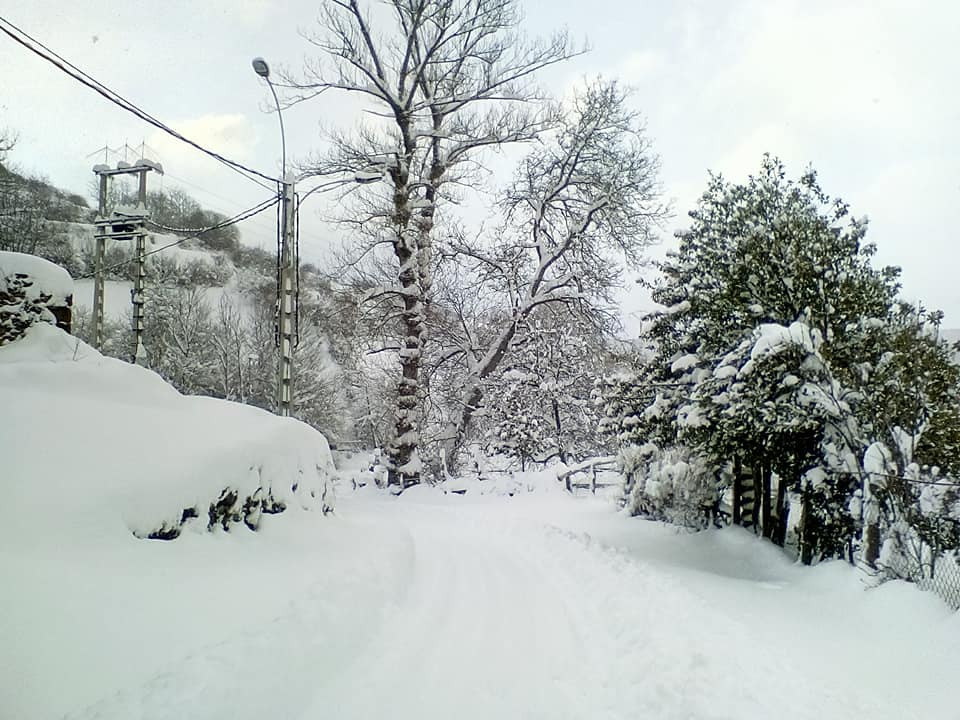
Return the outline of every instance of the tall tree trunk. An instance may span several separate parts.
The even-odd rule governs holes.
[[[403,336],[399,353],[401,376],[399,380],[395,419],[395,432],[387,451],[388,461],[388,485],[397,485],[401,490],[420,483],[423,466],[419,453],[420,437],[419,428],[421,397],[421,369],[426,326],[426,309],[429,284],[429,235],[432,228],[433,209],[432,205],[414,220],[411,205],[409,167],[415,147],[411,124],[398,121],[407,151],[406,158],[399,164],[394,177],[394,221],[397,229],[394,241],[394,251],[399,264],[398,277],[403,307],[401,314]]]
[[[427,254],[427,249],[421,246],[420,233],[406,227],[399,232],[395,245],[395,252],[399,261],[398,277],[402,291],[403,308],[401,318],[404,335],[399,353],[401,376],[399,381],[395,421],[395,433],[387,452],[389,460],[388,484],[397,485],[402,489],[420,483],[423,466],[419,454],[419,422],[421,394],[420,380],[426,324],[426,283],[424,279],[424,261],[422,256]],[[409,215],[404,216],[407,208],[401,208],[399,214],[409,223]]]
[[[751,466],[753,493],[752,526],[755,534],[762,533],[763,525],[763,502],[764,490],[762,481],[763,471],[763,466],[762,462],[753,462]]]

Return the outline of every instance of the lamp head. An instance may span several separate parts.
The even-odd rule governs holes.
[[[266,79],[269,78],[270,71],[268,63],[261,57],[253,58],[252,66],[257,75]]]

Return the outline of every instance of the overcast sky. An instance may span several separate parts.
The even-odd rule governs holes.
[[[663,248],[673,245],[672,231],[685,225],[685,215],[705,187],[708,169],[738,180],[757,169],[764,151],[781,156],[793,177],[812,163],[825,190],[850,202],[853,213],[870,217],[869,239],[878,245],[877,264],[900,264],[905,297],[947,311],[946,326],[960,327],[960,91],[960,4],[953,2],[712,1],[521,0],[527,33],[538,36],[565,27],[594,50],[543,76],[543,84],[560,93],[585,75],[617,76],[636,88],[635,105],[648,119],[648,131],[661,158],[664,188],[677,213],[663,233]],[[251,57],[262,55],[275,65],[297,67],[311,48],[297,32],[314,28],[317,3],[304,0],[144,0],[69,2],[62,0],[0,1],[0,14],[127,98],[190,137],[234,159],[272,174],[278,171],[280,151],[276,116],[265,113],[270,96],[250,67]],[[87,194],[96,148],[145,142],[156,151],[167,172],[162,185],[182,187],[209,208],[231,215],[261,200],[267,192],[117,108],[0,35],[0,125],[16,130],[21,138],[10,159],[22,170],[43,174],[60,187]],[[286,111],[288,153],[296,158],[320,147],[319,124],[347,124],[357,117],[358,107],[330,94]],[[244,227],[245,241],[270,247],[275,236],[270,215],[263,215]],[[319,257],[336,236],[313,225],[301,240],[305,259]],[[632,312],[649,307],[649,300],[636,291],[626,304]]]

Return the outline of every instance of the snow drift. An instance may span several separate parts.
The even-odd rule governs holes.
[[[23,339],[0,348],[0,388],[6,427],[0,438],[0,486],[8,512],[0,530],[0,544],[7,546],[44,537],[75,537],[82,534],[131,533],[140,537],[174,538],[184,529],[229,528],[241,522],[252,528],[259,527],[262,512],[279,512],[289,508],[331,510],[335,468],[324,436],[297,420],[278,418],[262,410],[216,399],[183,396],[152,372],[102,355],[77,339],[43,322],[30,328]]]

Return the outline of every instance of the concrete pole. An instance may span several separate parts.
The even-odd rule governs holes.
[[[136,246],[137,270],[131,295],[132,307],[132,328],[134,337],[133,363],[146,367],[147,361],[145,349],[142,342],[144,327],[144,295],[146,271],[145,266],[145,248],[146,232],[142,219],[135,238]],[[139,171],[138,205],[140,210],[146,213],[146,180],[147,170]]]
[[[105,238],[101,229],[97,231],[95,239],[93,318],[93,345],[97,350],[101,350],[103,345],[104,303],[104,274]],[[98,173],[99,183],[98,210],[98,217],[103,220],[106,216],[108,178],[106,174]]]
[[[292,409],[293,389],[293,375],[294,287],[296,268],[299,259],[295,256],[294,245],[295,222],[294,201],[294,183],[289,177],[285,177],[282,186],[282,202],[281,253],[279,273],[278,323],[279,335],[279,354],[277,388],[277,415],[290,417]]]

